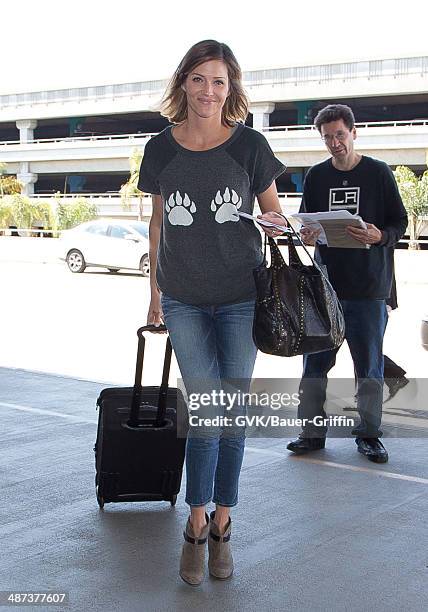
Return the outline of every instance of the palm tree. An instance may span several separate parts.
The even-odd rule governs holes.
[[[21,194],[22,190],[22,185],[15,176],[3,176],[7,174],[7,164],[3,162],[0,162],[0,197],[6,195]]]
[[[3,185],[3,176],[6,172],[7,167],[6,163],[2,162],[0,162],[0,196],[2,197],[4,196]]]
[[[143,156],[141,149],[135,148],[132,153],[131,157],[129,158],[130,166],[130,175],[127,182],[121,186],[120,190],[122,206],[124,210],[130,210],[132,198],[137,196],[139,199],[139,220],[142,220],[143,216],[143,209],[142,204],[143,196],[143,192],[139,190],[137,186],[138,182],[141,163]]]

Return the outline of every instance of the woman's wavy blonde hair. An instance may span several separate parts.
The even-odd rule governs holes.
[[[166,91],[161,102],[160,113],[172,123],[178,124],[183,122],[187,117],[187,102],[186,93],[182,90],[182,85],[189,74],[198,66],[205,62],[212,60],[221,60],[227,65],[229,84],[229,93],[222,110],[222,123],[227,126],[232,127],[236,121],[245,121],[249,111],[249,100],[242,84],[242,71],[232,51],[226,44],[211,40],[204,40],[193,45],[182,59],[167,87]]]

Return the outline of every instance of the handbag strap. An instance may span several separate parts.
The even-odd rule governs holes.
[[[292,235],[289,233],[286,235],[287,245],[289,253],[289,260],[290,264],[294,264],[302,266],[304,265],[299,256],[293,240],[293,236],[295,237],[306,253],[314,266],[327,281],[329,280],[325,273],[309,252],[298,233],[294,229],[291,224],[292,223],[287,222],[290,229],[291,229]],[[277,267],[282,267],[282,265],[287,265],[283,258],[278,246],[273,238],[269,237],[268,239],[271,252],[271,256],[273,263],[275,260]],[[266,235],[265,233],[265,254],[266,252]]]
[[[289,253],[289,263],[302,266],[304,265],[299,256],[293,240],[293,236],[295,237],[306,253],[311,261],[313,266],[319,271],[326,280],[329,280],[319,265],[314,259],[306,247],[298,233],[294,229],[289,221],[286,218],[287,225],[291,232],[286,234],[287,245]],[[266,256],[267,244],[269,243],[271,258],[271,264],[273,267],[280,268],[287,265],[275,240],[265,233],[264,236],[264,248],[263,255],[265,264],[267,263]]]
[[[289,225],[294,235],[309,257],[312,263],[324,278],[326,281],[330,282],[328,278],[323,270],[320,265],[316,262],[307,249],[300,236],[292,227],[290,223]],[[293,243],[294,250],[297,252]]]
[[[273,238],[265,234],[265,254],[266,252],[266,244],[269,243],[271,258],[271,267],[278,269],[287,265],[283,257],[277,244]],[[288,239],[289,241],[289,236]]]
[[[294,236],[298,241],[299,243],[303,248],[313,264],[317,267],[318,267],[317,263],[316,262],[313,258],[310,253],[307,249],[300,236],[294,229],[291,225],[290,223],[289,226]],[[297,251],[292,238],[289,234],[287,237],[289,241],[292,245],[292,249],[296,256],[299,261],[301,262],[301,261],[297,253]]]

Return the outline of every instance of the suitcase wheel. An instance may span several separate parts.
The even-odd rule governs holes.
[[[98,486],[96,488],[96,495],[98,504],[101,510],[104,506],[104,499],[102,495]]]
[[[176,504],[177,499],[177,495],[173,495],[171,499],[170,498],[170,502],[171,506],[175,506]]]

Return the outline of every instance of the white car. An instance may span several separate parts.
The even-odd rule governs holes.
[[[428,313],[423,317],[421,325],[421,335],[422,345],[424,349],[428,351]]]
[[[82,273],[89,266],[103,267],[107,268],[112,272],[116,272],[121,269],[138,270],[145,276],[149,276],[149,256],[148,223],[135,221],[93,220],[81,224],[72,229],[63,231],[60,238],[61,249],[60,258],[66,262],[71,272],[76,273]]]

